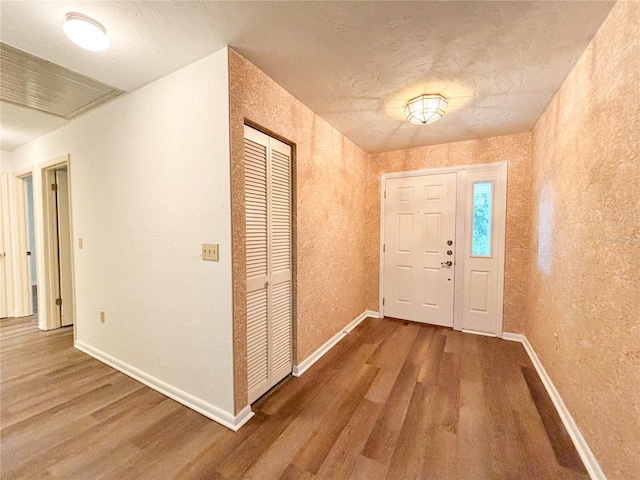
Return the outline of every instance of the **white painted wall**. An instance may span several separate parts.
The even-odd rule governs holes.
[[[4,173],[12,171],[12,153],[4,150],[0,150],[0,172]],[[0,122],[1,120],[1,114],[0,116]]]
[[[233,414],[231,235],[228,77],[227,50],[222,50],[78,119],[65,126],[12,152],[12,169],[17,170],[70,153],[70,170],[76,295],[77,341],[139,373],[141,377],[154,379],[174,393],[182,393],[205,411]],[[220,242],[220,263],[201,261],[201,242]],[[36,225],[41,225],[41,194],[36,187]],[[41,177],[36,168],[33,185],[40,185]],[[100,324],[99,311],[106,313],[106,323]],[[40,227],[36,244],[44,244]],[[84,248],[78,249],[78,238],[83,238]],[[42,264],[37,271],[42,280]]]

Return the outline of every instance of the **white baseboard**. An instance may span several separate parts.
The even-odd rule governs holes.
[[[498,335],[494,334],[485,332],[483,332],[472,330],[463,329],[461,330],[463,333],[467,333],[482,336],[495,337]]]
[[[233,427],[228,427],[234,431],[237,431],[251,419],[255,415],[252,411],[250,405],[243,408],[233,419]],[[218,421],[216,419],[212,418],[214,421]]]
[[[298,365],[294,365],[292,371],[293,376],[299,377],[315,363],[343,338],[348,334],[359,324],[366,318],[370,317],[375,318],[379,318],[379,313],[374,311],[366,310],[334,336]]]
[[[547,391],[566,429],[572,439],[577,450],[591,478],[595,480],[604,480],[606,478],[595,457],[568,410],[534,350],[532,346],[525,335],[504,332],[502,336],[503,339],[522,343]]]
[[[75,348],[106,364],[157,391],[228,428],[234,431],[236,431],[254,415],[249,406],[246,407],[235,416],[207,402],[162,381],[116,358],[80,341],[74,341]]]
[[[525,344],[524,343],[526,339],[525,335],[521,334],[511,333],[507,332],[503,332],[501,339],[518,342]]]
[[[380,312],[370,310],[366,310],[363,314],[365,315],[365,318],[383,318],[384,316],[379,313]]]

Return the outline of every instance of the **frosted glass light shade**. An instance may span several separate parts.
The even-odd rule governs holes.
[[[82,48],[91,51],[101,51],[106,49],[109,45],[109,40],[106,34],[106,30],[104,26],[95,20],[80,13],[67,13],[65,17],[66,20],[63,26],[63,30],[67,37]]]
[[[405,109],[406,120],[413,124],[432,124],[439,120],[444,114],[448,105],[448,100],[440,94],[425,94],[410,100]]]

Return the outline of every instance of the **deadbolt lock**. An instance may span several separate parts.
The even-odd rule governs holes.
[[[449,256],[453,254],[452,250],[447,250],[447,255],[449,255]]]
[[[447,245],[451,246],[453,243],[453,241],[452,240],[448,240],[447,243]]]

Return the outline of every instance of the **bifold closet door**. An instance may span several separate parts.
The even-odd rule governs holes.
[[[249,404],[253,402],[289,374],[292,370],[292,272],[291,195],[291,146],[245,125],[244,154],[245,180],[246,240],[247,324],[247,359]]]

